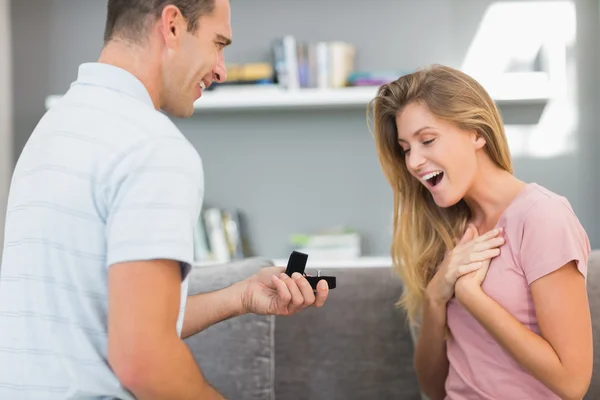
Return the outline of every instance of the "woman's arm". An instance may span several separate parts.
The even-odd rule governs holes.
[[[414,363],[417,376],[421,389],[431,400],[441,399],[445,398],[445,382],[448,374],[449,364],[446,351],[447,313],[447,304],[454,295],[454,288],[457,281],[460,277],[473,271],[477,272],[489,264],[489,260],[499,253],[498,247],[504,243],[504,239],[500,236],[502,229],[495,229],[479,237],[475,226],[470,224],[454,249],[447,253],[427,287],[423,307],[422,321],[415,349]]]
[[[446,302],[436,302],[427,295],[424,305],[423,319],[419,331],[417,342],[415,347],[414,362],[416,373],[422,392],[426,394],[430,400],[442,400],[445,396],[445,382],[448,372],[449,364],[446,352],[446,343],[445,339],[446,329]]]
[[[536,280],[530,285],[541,336],[529,330],[501,306],[483,292],[479,282],[467,275],[458,280],[456,287],[456,298],[517,362],[551,390],[563,399],[576,399],[581,400],[587,391],[590,383],[593,363],[593,346],[591,320],[584,276],[577,270],[575,262],[571,261],[563,267]]]

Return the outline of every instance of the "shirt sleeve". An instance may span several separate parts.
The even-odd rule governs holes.
[[[536,203],[527,214],[524,220],[523,235],[520,252],[521,264],[528,284],[560,268],[571,261],[575,262],[580,273],[587,279],[587,263],[590,250],[590,244],[586,233],[570,206],[563,198],[547,198]]]
[[[108,214],[106,220],[107,265],[110,266],[116,263],[157,259],[167,259],[179,261],[182,267],[182,279],[186,277],[193,261],[193,231],[199,217],[202,201],[204,184],[202,164],[199,155],[193,146],[183,138],[153,138],[121,158],[111,173],[105,190]]]

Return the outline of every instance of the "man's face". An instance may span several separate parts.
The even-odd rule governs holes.
[[[176,32],[171,46],[167,46],[163,67],[163,88],[161,100],[161,108],[171,115],[178,117],[188,117],[193,114],[195,101],[202,96],[203,89],[209,87],[213,81],[222,82],[226,81],[226,71],[223,52],[224,48],[231,43],[232,31],[230,21],[230,9],[229,0],[215,0],[215,8],[211,14],[200,17],[197,29],[194,33],[187,31],[187,22],[182,18],[175,25]]]

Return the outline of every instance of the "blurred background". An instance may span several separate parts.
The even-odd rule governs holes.
[[[381,171],[366,118],[366,106],[380,84],[433,62],[461,69],[479,79],[499,105],[504,119],[517,177],[536,182],[568,198],[596,248],[600,246],[599,190],[595,174],[598,164],[600,114],[599,67],[600,3],[596,0],[554,1],[412,0],[232,0],[233,45],[225,51],[230,81],[212,88],[197,103],[194,117],[175,122],[201,155],[205,170],[205,204],[197,229],[196,257],[200,265],[255,255],[285,260],[292,249],[302,249],[319,259],[333,262],[388,264],[391,233],[392,194]],[[11,171],[32,130],[49,106],[70,87],[82,62],[96,61],[102,46],[106,0],[0,0],[0,205],[3,217]]]

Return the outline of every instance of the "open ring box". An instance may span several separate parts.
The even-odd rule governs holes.
[[[334,289],[336,286],[336,276],[321,276],[319,270],[316,276],[310,276],[305,274],[305,269],[308,257],[308,255],[297,251],[293,251],[290,256],[285,273],[291,277],[294,272],[298,272],[305,277],[313,289],[316,290],[317,285],[320,280],[326,280],[329,288],[330,289]]]

